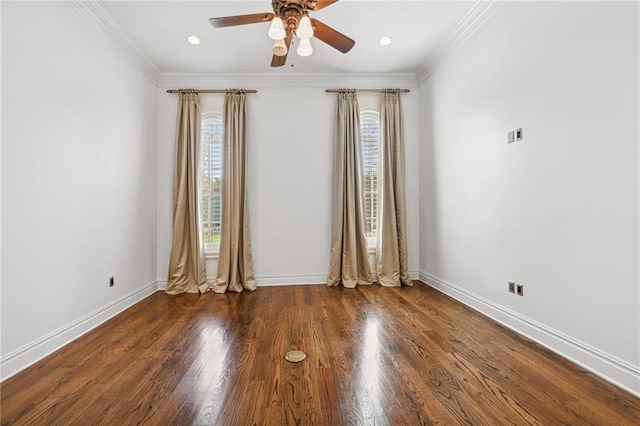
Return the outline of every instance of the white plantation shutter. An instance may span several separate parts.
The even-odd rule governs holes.
[[[376,111],[370,110],[363,110],[360,117],[362,154],[363,164],[363,175],[365,218],[365,228],[366,236],[369,248],[375,248],[376,244],[377,222],[378,190],[378,169],[379,147],[379,115]]]
[[[202,115],[201,139],[200,202],[201,212],[202,234],[206,253],[210,254],[218,252],[220,238],[221,216],[221,190],[222,168],[222,146],[223,129],[221,113],[213,112],[207,112]]]

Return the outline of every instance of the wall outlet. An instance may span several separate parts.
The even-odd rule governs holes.
[[[509,281],[508,284],[508,291],[511,293],[515,293],[515,282],[513,281]]]
[[[110,277],[109,282],[109,287],[113,287],[114,285],[114,277]]]
[[[523,140],[523,130],[524,129],[520,128],[513,131],[509,131],[508,134],[508,144],[514,143],[514,142]]]
[[[516,294],[520,296],[524,296],[524,285],[522,284],[517,284],[517,292]]]
[[[523,129],[521,128],[516,130],[515,131],[515,140],[518,141],[523,140]]]

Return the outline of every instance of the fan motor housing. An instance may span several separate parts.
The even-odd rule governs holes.
[[[281,17],[288,32],[291,31],[295,31],[302,16],[307,13],[307,10],[314,10],[316,5],[316,1],[298,0],[272,0],[272,6],[275,14]]]

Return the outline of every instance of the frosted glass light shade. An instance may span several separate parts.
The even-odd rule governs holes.
[[[301,19],[299,23],[298,27],[296,31],[296,35],[301,39],[306,39],[307,40],[313,37],[314,33],[311,23],[310,19],[308,15],[304,15]]]
[[[270,28],[268,32],[269,37],[274,40],[285,39],[286,33],[282,19],[277,16],[272,19]]]
[[[272,50],[273,54],[277,56],[283,56],[287,55],[288,50],[287,49],[284,39],[280,39],[275,41]]]
[[[307,39],[300,39],[300,42],[298,47],[297,50],[298,55],[304,57],[310,56],[313,52],[313,49],[311,44],[309,40]]]

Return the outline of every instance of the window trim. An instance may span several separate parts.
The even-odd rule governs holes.
[[[360,110],[360,134],[362,147],[361,150],[364,148],[364,143],[362,140],[362,124],[369,122],[373,122],[377,125],[378,135],[377,146],[378,144],[378,160],[376,177],[376,181],[379,181],[380,167],[379,161],[380,155],[380,114],[378,110],[371,108]],[[366,236],[368,252],[371,254],[376,252],[377,248],[377,237],[372,237]],[[378,209],[379,193],[379,186],[377,186],[376,209]],[[363,179],[363,189],[364,187],[364,169],[363,171],[362,177]],[[363,151],[361,151],[362,160],[364,161]],[[365,209],[365,221],[367,221],[366,213]],[[376,218],[377,220],[377,213]]]
[[[204,124],[208,121],[218,121],[222,129],[221,141],[221,145],[223,144],[224,130],[223,116],[222,112],[216,109],[208,109],[210,108],[201,110],[201,124],[200,128],[201,132]],[[205,243],[203,238],[202,243],[205,259],[218,258],[219,254],[219,243]],[[204,237],[203,222],[202,212],[200,212],[199,217],[200,234]],[[201,209],[202,203],[201,199],[202,195],[202,189],[200,187],[198,195],[198,202],[199,212]],[[200,151],[199,166],[202,167],[202,151]],[[202,150],[202,136],[201,134],[200,146],[200,150]],[[220,167],[223,167],[224,160],[222,157]],[[221,207],[220,215],[222,215],[222,209]]]

